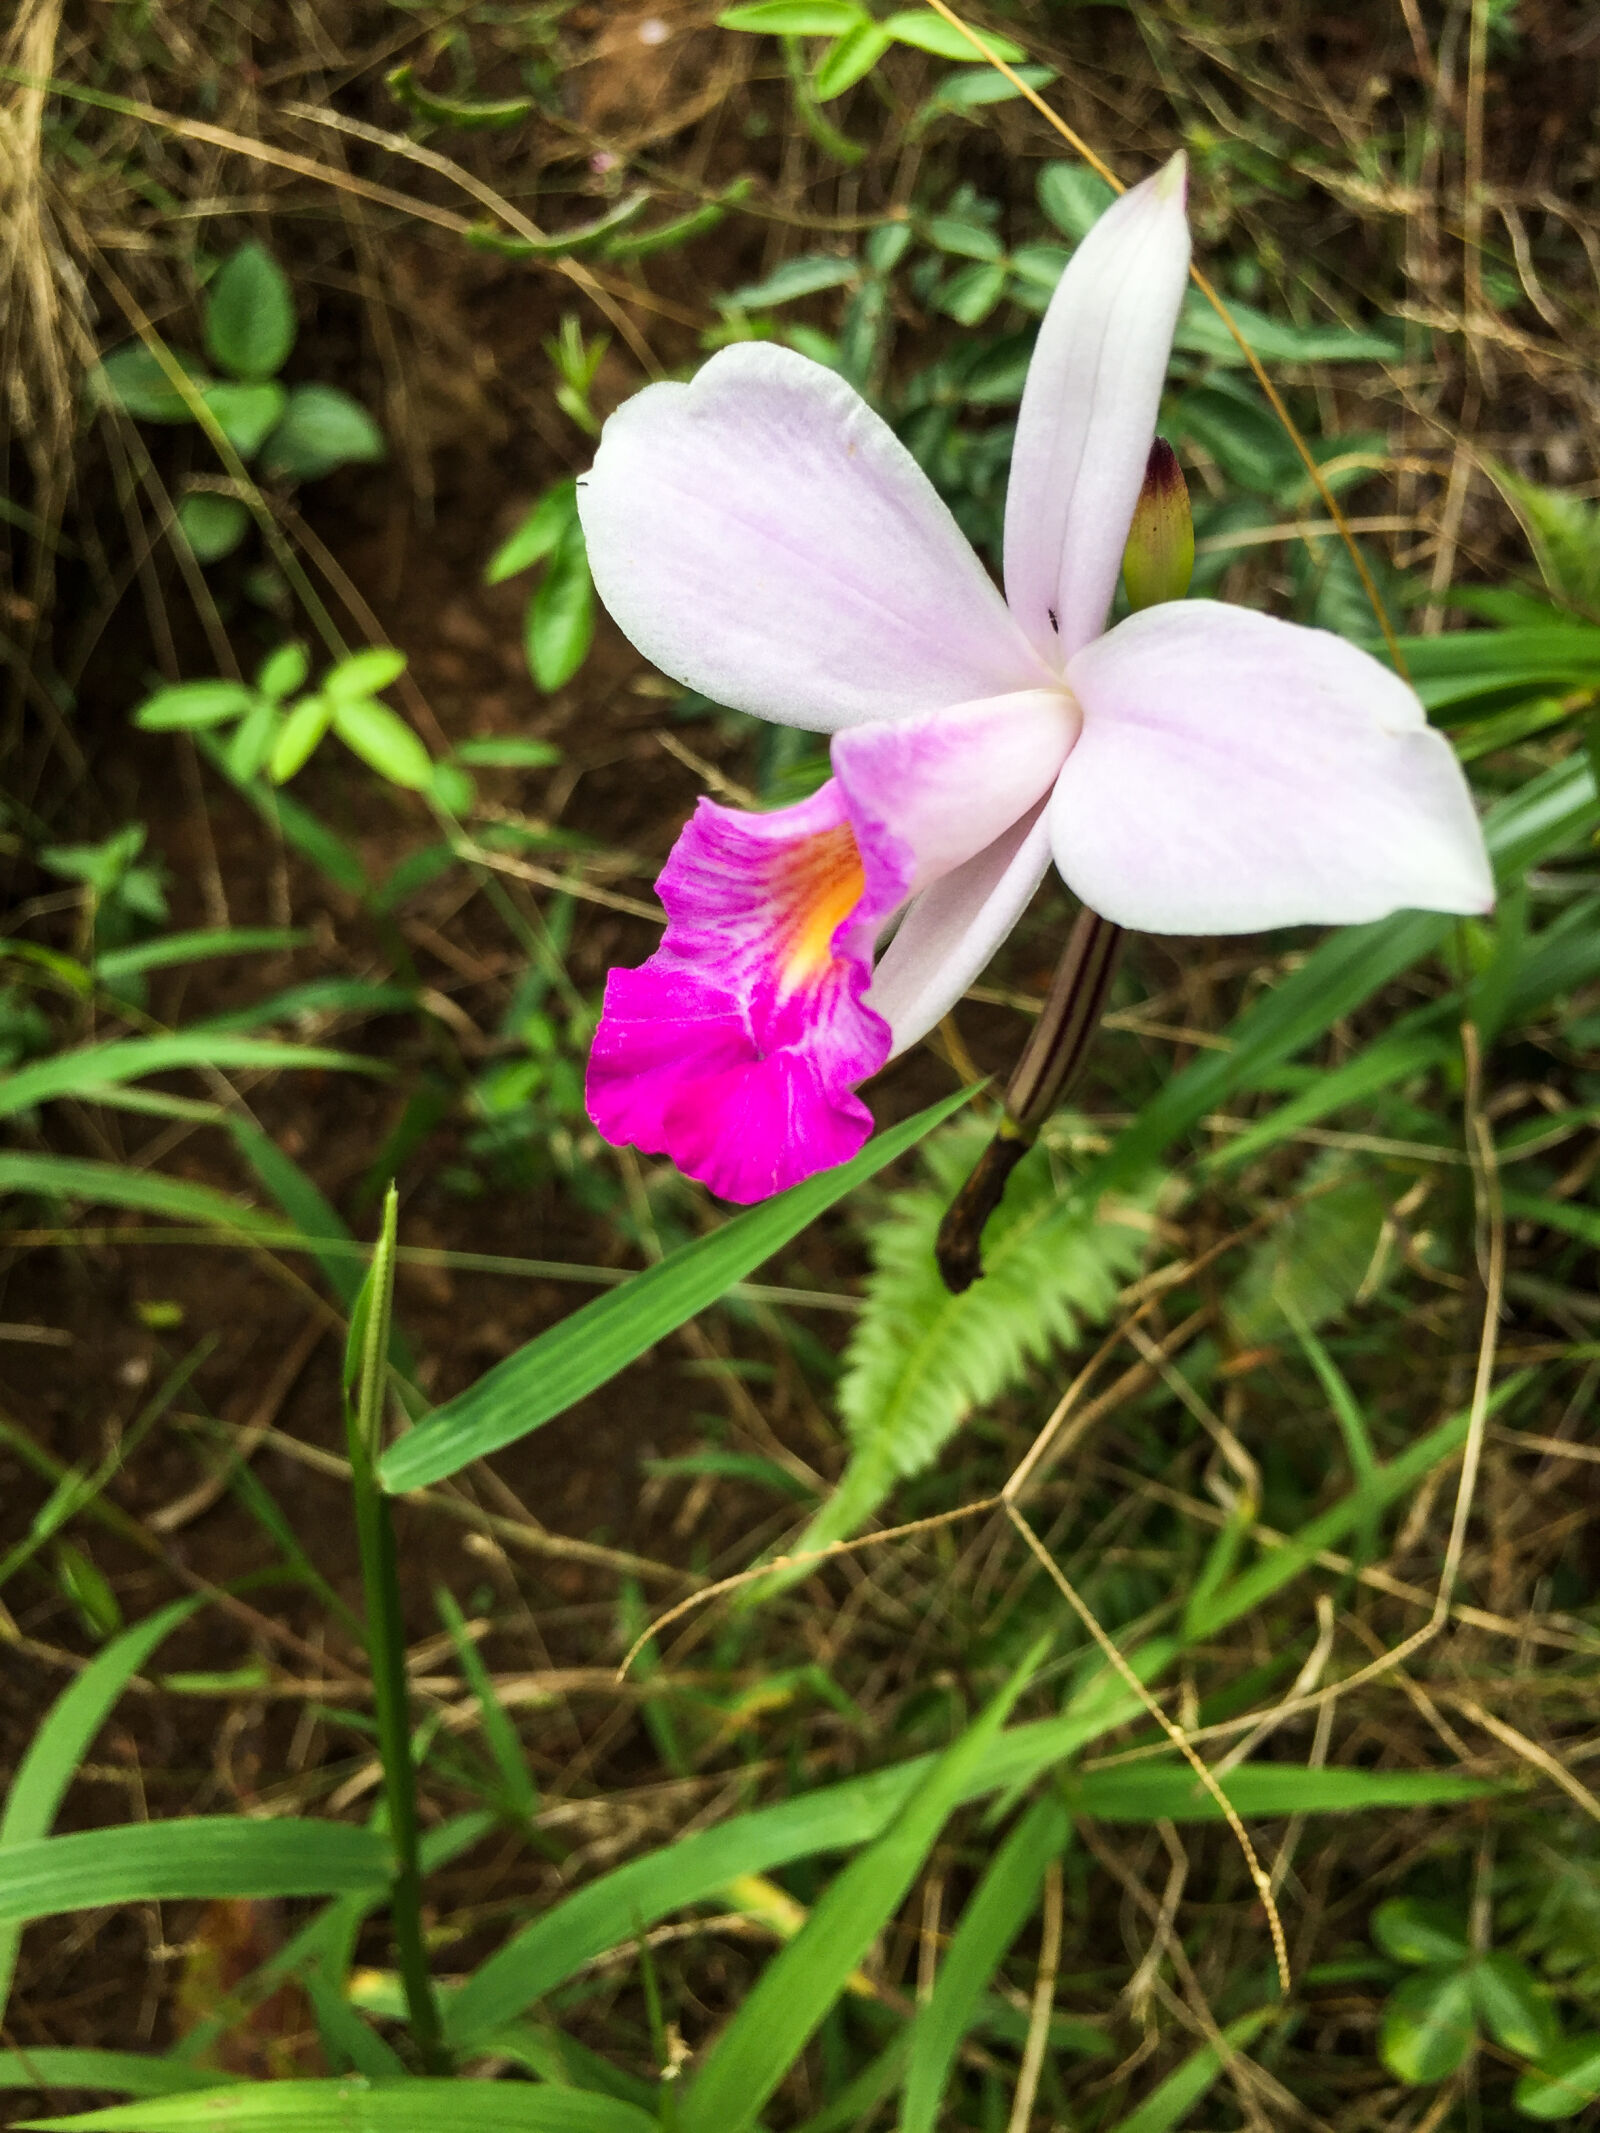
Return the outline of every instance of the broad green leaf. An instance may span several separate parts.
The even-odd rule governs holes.
[[[595,624],[595,596],[582,527],[575,515],[571,516],[528,607],[525,628],[525,648],[530,671],[538,685],[547,692],[562,687],[579,670],[591,647]]]
[[[192,1030],[154,1038],[115,1041],[60,1053],[0,1078],[0,1118],[60,1097],[91,1097],[96,1089],[192,1066],[226,1071],[255,1068],[335,1069],[367,1073],[384,1072],[379,1062],[325,1049]]]
[[[1201,2046],[1136,2109],[1118,2122],[1112,2133],[1170,2133],[1185,2124],[1192,2109],[1206,2095],[1224,2069],[1224,2056],[1214,2045]],[[1220,2033],[1229,2045],[1241,2051],[1275,2018],[1278,2009],[1259,2009],[1226,2025]]]
[[[894,40],[888,26],[870,21],[862,21],[832,44],[819,63],[812,78],[812,90],[820,102],[829,101],[844,93],[869,73]]]
[[[933,1992],[912,2023],[899,2133],[934,2133],[945,2096],[946,2084],[963,2039],[976,2016],[983,1993],[1035,1907],[1048,1865],[1060,1854],[1072,1831],[1068,1810],[1059,1795],[1050,1794],[1034,1803],[1014,1827],[987,1867],[963,1914],[939,1965]]]
[[[0,2091],[38,2089],[100,2090],[134,2096],[163,2096],[187,2090],[215,2089],[220,2078],[215,2068],[196,2066],[178,2057],[85,2048],[37,2047],[23,2052],[0,2052]]]
[[[262,449],[262,471],[297,481],[319,479],[343,465],[381,462],[387,454],[382,432],[368,411],[350,396],[330,386],[312,383],[292,387],[284,418]]]
[[[208,353],[220,366],[242,380],[266,380],[278,373],[295,343],[296,323],[292,294],[283,272],[262,245],[251,241],[240,246],[221,267],[208,288],[204,309],[204,335]]]
[[[1508,1951],[1496,1950],[1483,1955],[1471,1968],[1471,1987],[1478,2019],[1498,2045],[1524,2058],[1540,2062],[1559,2039],[1559,2024],[1551,2002],[1524,1963]]]
[[[183,498],[177,509],[175,524],[196,561],[203,564],[219,561],[238,547],[248,534],[252,521],[248,507],[237,498],[198,490]]]
[[[1037,179],[1037,195],[1041,208],[1052,223],[1074,242],[1080,241],[1116,198],[1113,188],[1096,172],[1083,163],[1057,161],[1044,164]]]
[[[496,585],[548,558],[560,544],[576,514],[576,482],[569,478],[547,489],[504,543],[496,550],[485,569],[484,580],[487,585]]]
[[[465,2095],[462,2083],[444,2079],[413,2078],[377,2083],[353,2076],[334,2080],[298,2080],[228,2085],[160,2100],[122,2105],[69,2117],[26,2122],[42,2133],[215,2133],[440,2133],[440,2129],[460,2122],[476,2133],[659,2133],[655,2116],[619,2099],[548,2084],[519,2081],[473,2082]]]
[[[0,1850],[47,1837],[61,1801],[93,1741],[127,1683],[159,1644],[200,1608],[200,1600],[184,1600],[169,1604],[107,1645],[59,1695],[41,1721],[13,1777],[0,1816]],[[0,2015],[9,1996],[21,1928],[15,1924],[0,1928]]]
[[[1460,2068],[1476,2035],[1472,1985],[1468,1972],[1457,1965],[1423,1970],[1398,1986],[1386,2002],[1380,2026],[1378,2048],[1382,2063],[1401,2080],[1414,2085],[1441,2081]]]
[[[1336,323],[1306,326],[1273,317],[1240,300],[1228,298],[1228,313],[1251,349],[1266,363],[1277,364],[1399,360],[1403,345],[1397,335],[1347,327]],[[1182,352],[1200,354],[1221,365],[1244,365],[1248,359],[1211,303],[1194,291],[1185,300],[1173,343]]]
[[[218,1816],[132,1824],[48,1837],[0,1848],[0,1926],[108,1904],[240,1896],[257,1897],[304,1896],[373,1889],[385,1885],[391,1868],[388,1846],[376,1832],[335,1823],[292,1819],[260,1820]]]
[[[1467,1962],[1472,1954],[1465,1918],[1447,1906],[1406,1898],[1395,1898],[1378,1905],[1369,1921],[1372,1938],[1382,1950],[1399,1962],[1420,1966]]]
[[[1600,627],[1565,619],[1553,623],[1455,632],[1434,637],[1403,637],[1398,641],[1409,679],[1429,711],[1450,711],[1484,697],[1498,697],[1508,692],[1537,693],[1600,684]]]
[[[968,63],[983,57],[981,49],[956,26],[928,10],[911,9],[897,12],[884,20],[882,27],[899,42],[942,58]],[[978,33],[995,56],[1014,66],[1026,60],[1026,52],[1011,40],[988,29],[982,29]]]
[[[1040,1645],[978,1719],[934,1764],[889,1829],[830,1882],[798,1935],[766,1967],[700,2065],[677,2109],[681,2133],[744,2133],[754,2122],[910,1889],[945,1824],[994,1747],[1009,1712],[1044,1653]]]
[[[235,720],[246,714],[258,700],[255,692],[242,682],[223,680],[201,680],[162,688],[143,701],[133,713],[134,723],[143,730],[153,731],[205,729]]]
[[[318,748],[333,722],[334,706],[331,699],[320,693],[300,699],[289,711],[278,728],[267,764],[268,774],[275,785],[282,785],[295,776]]]
[[[94,973],[103,982],[114,983],[136,973],[210,960],[219,956],[284,951],[303,945],[308,936],[302,932],[279,928],[221,928],[181,932],[101,954],[95,958]]]
[[[285,389],[275,382],[253,383],[224,383],[209,385],[202,392],[203,401],[230,444],[243,460],[252,458],[281,419],[288,403]]]
[[[1528,2072],[1518,2081],[1513,2098],[1516,2109],[1525,2116],[1542,2122],[1572,2118],[1589,2105],[1600,2100],[1600,2034],[1590,2033],[1554,2045],[1537,2068]]]
[[[611,1379],[656,1343],[712,1303],[845,1194],[907,1151],[974,1093],[964,1089],[877,1137],[850,1162],[806,1181],[683,1247],[625,1285],[592,1302],[513,1354],[391,1446],[380,1463],[380,1480],[392,1494],[427,1485],[523,1436]]]
[[[358,697],[332,703],[332,722],[335,733],[353,752],[388,781],[403,788],[423,792],[431,781],[433,765],[425,746],[399,714],[378,700]]]
[[[835,36],[847,33],[867,18],[865,9],[850,0],[751,0],[751,4],[736,6],[717,15],[718,27],[756,33]]]
[[[193,411],[153,349],[140,342],[131,342],[112,352],[88,374],[88,389],[91,400],[97,405],[113,407],[138,420],[178,424],[194,421]],[[168,359],[199,395],[214,381],[188,358],[171,349],[166,351]]]
[[[362,649],[338,661],[327,673],[322,684],[324,692],[338,704],[378,695],[401,677],[407,666],[407,656],[393,647],[375,646]]]

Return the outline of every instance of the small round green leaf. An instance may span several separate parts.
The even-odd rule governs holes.
[[[719,27],[757,33],[788,35],[842,35],[857,27],[866,18],[866,11],[851,0],[750,0],[750,4],[736,6],[722,12],[717,19]]]
[[[1037,179],[1037,196],[1045,214],[1063,234],[1075,241],[1081,240],[1117,197],[1108,182],[1084,164],[1060,161],[1046,164]]]
[[[1526,2059],[1539,2060],[1557,2043],[1559,2028],[1554,2009],[1526,1965],[1512,1954],[1497,1950],[1482,1957],[1472,1970],[1473,1999],[1481,2023],[1500,2046]]]
[[[269,701],[258,700],[236,729],[229,743],[226,760],[227,773],[240,783],[249,783],[265,768],[272,752],[279,725],[278,707]]]
[[[964,63],[983,59],[983,51],[957,26],[930,12],[913,9],[894,14],[884,22],[883,28],[898,41],[937,56]],[[1026,52],[1011,40],[985,29],[979,32],[984,44],[997,57],[1013,67],[1026,59]]]
[[[346,464],[380,462],[387,451],[381,430],[366,409],[344,392],[326,385],[308,384],[291,390],[283,419],[264,445],[261,462],[264,473],[301,481],[318,479]]]
[[[261,694],[276,702],[282,702],[303,686],[309,673],[309,658],[303,646],[293,641],[286,641],[270,653],[258,671],[255,685]]]
[[[886,25],[864,20],[832,44],[817,66],[812,82],[813,92],[819,101],[826,102],[842,94],[869,73],[894,40]]]
[[[1384,2065],[1403,2082],[1415,2085],[1443,2080],[1462,2064],[1476,2037],[1471,1977],[1459,1967],[1424,1969],[1404,1982],[1391,1995],[1385,2007],[1379,2035],[1379,2053]]]
[[[959,270],[948,279],[937,300],[938,308],[965,326],[975,326],[989,316],[1004,294],[1008,271],[1006,265],[998,263],[974,263]]]
[[[319,695],[305,698],[294,706],[277,732],[268,765],[269,775],[275,784],[283,784],[300,770],[324,737],[333,718],[333,706],[323,697]]]
[[[389,707],[371,698],[337,702],[333,710],[333,725],[340,739],[357,755],[391,783],[416,791],[427,790],[433,778],[433,763],[421,741],[399,715]]]
[[[1448,1906],[1402,1897],[1380,1904],[1371,1916],[1370,1931],[1377,1946],[1396,1960],[1417,1966],[1467,1962],[1472,1952],[1465,1918]]]
[[[361,649],[337,663],[324,678],[323,688],[336,703],[375,696],[389,686],[404,672],[407,664],[406,655],[391,647],[380,646]]]
[[[114,351],[88,373],[87,393],[93,405],[112,407],[139,420],[175,424],[194,420],[191,409],[153,349],[135,341]],[[212,383],[206,373],[176,351],[167,350],[168,361],[201,393]]]
[[[459,816],[466,814],[476,800],[476,786],[467,771],[454,761],[434,763],[429,790],[430,796],[438,806],[450,813]]]
[[[203,564],[220,560],[238,547],[249,531],[252,518],[248,509],[238,498],[197,491],[183,499],[176,514],[176,524],[196,559]]]
[[[576,513],[576,482],[570,478],[550,486],[493,556],[485,569],[485,584],[496,585],[546,559],[559,545]]]
[[[1516,2109],[1529,2118],[1544,2121],[1566,2120],[1600,2099],[1600,2034],[1590,2033],[1553,2046],[1537,2069],[1523,2075],[1512,2096]]]
[[[533,769],[548,767],[562,761],[562,751],[551,742],[531,737],[490,735],[467,739],[453,750],[456,762],[476,767]]]
[[[231,445],[242,459],[252,458],[281,419],[288,401],[284,388],[272,380],[253,383],[224,383],[205,386],[201,396]]]
[[[241,717],[257,702],[254,693],[244,683],[219,679],[181,683],[156,691],[133,712],[134,723],[143,730],[151,731],[208,729]]]
[[[241,246],[221,267],[208,290],[204,326],[206,347],[215,362],[239,379],[268,380],[281,368],[295,342],[296,324],[292,294],[282,271],[263,247],[252,241]]]

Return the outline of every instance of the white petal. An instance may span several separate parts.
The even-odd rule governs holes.
[[[1364,922],[1407,907],[1468,914],[1489,908],[1494,892],[1485,845],[1464,775],[1446,739],[1430,729],[1415,693],[1383,664],[1335,635],[1198,599],[1138,613],[1077,655],[1067,673],[1084,715],[1081,735],[1059,779],[1050,809],[1052,843],[1063,878],[1086,903],[1123,926],[1159,933],[1226,934],[1292,924]]]
[[[790,350],[744,343],[715,354],[690,385],[658,383],[629,401],[607,421],[593,469],[579,485],[579,506],[597,589],[624,634],[662,671],[719,702],[775,721],[825,731],[1030,687],[1047,677],[945,505],[894,433],[840,377]]]
[[[1062,276],[1039,333],[1020,409],[1005,517],[1005,580],[1010,606],[1041,653],[1066,660],[1104,628],[1153,436],[1175,324],[1190,263],[1182,156],[1110,206],[1081,243]]]
[[[866,1002],[889,1022],[893,1031],[892,1057],[906,1050],[934,1027],[973,983],[1017,923],[1048,868],[1050,853],[1047,806],[1041,804],[1001,838],[924,892],[910,906],[898,931],[879,961]]]

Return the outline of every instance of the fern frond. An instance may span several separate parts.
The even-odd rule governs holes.
[[[1017,1383],[1029,1366],[1074,1343],[1085,1327],[1102,1321],[1147,1254],[1160,1178],[1113,1202],[1086,1205],[1056,1149],[1041,1143],[1018,1166],[984,1238],[985,1276],[958,1297],[944,1289],[934,1259],[935,1236],[945,1209],[991,1131],[981,1120],[966,1120],[923,1145],[932,1181],[896,1195],[870,1237],[874,1268],[839,1386],[840,1411],[854,1451],[842,1482],[795,1549],[815,1549],[856,1532],[900,1479],[926,1469],[969,1413]]]

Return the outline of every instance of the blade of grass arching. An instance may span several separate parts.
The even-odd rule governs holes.
[[[385,1199],[379,1240],[351,1321],[344,1375],[346,1433],[360,1559],[379,1746],[395,1867],[390,1905],[397,1956],[405,1987],[411,2033],[426,2073],[449,2072],[424,1935],[415,1764],[412,1751],[403,1607],[392,1517],[375,1472],[387,1398],[398,1209],[398,1194],[391,1184]]]
[[[39,1104],[71,1095],[92,1100],[96,1088],[188,1067],[203,1067],[218,1070],[320,1068],[382,1076],[389,1071],[381,1062],[329,1049],[201,1032],[180,1032],[156,1038],[118,1040],[59,1053],[0,1077],[0,1116],[10,1116]]]
[[[307,1971],[304,1981],[328,2067],[336,2073],[349,2072],[365,2078],[382,2080],[406,2077],[406,2067],[385,2040],[350,2006],[334,1983],[317,1967]]]
[[[551,2085],[522,2082],[478,2082],[465,2095],[459,2082],[419,2078],[373,2084],[358,2079],[281,2081],[231,2085],[172,2098],[115,2106],[74,2116],[23,2122],[34,2133],[229,2133],[435,2133],[454,2124],[468,2125],[473,2133],[661,2133],[655,2116],[619,2099]]]
[[[1211,1636],[1261,1605],[1264,1600],[1313,1564],[1318,1554],[1333,1547],[1419,1484],[1432,1469],[1465,1445],[1471,1410],[1461,1410],[1388,1462],[1378,1467],[1367,1484],[1357,1487],[1220,1590],[1194,1624],[1191,1633],[1196,1641]],[[1530,1382],[1533,1373],[1524,1370],[1503,1381],[1489,1397],[1488,1412],[1495,1413]]]
[[[478,1703],[483,1731],[510,1807],[530,1828],[540,1809],[539,1795],[515,1728],[497,1694],[487,1668],[456,1601],[446,1588],[438,1587],[435,1594],[436,1605],[453,1642],[460,1667]]]
[[[305,944],[307,934],[280,928],[233,928],[176,933],[97,955],[93,970],[99,983],[110,984],[153,969],[177,966],[237,954],[285,951]]]
[[[204,1604],[198,1599],[174,1602],[110,1642],[57,1698],[34,1733],[13,1778],[0,1813],[0,1850],[46,1837],[72,1778],[127,1683],[160,1643]],[[4,2015],[14,1971],[21,1926],[0,1928],[0,2018]]]
[[[1363,1410],[1330,1353],[1299,1310],[1287,1285],[1278,1292],[1277,1302],[1314,1371],[1339,1424],[1358,1490],[1370,1495],[1374,1489],[1379,1463]],[[1379,1538],[1378,1511],[1373,1509],[1361,1519],[1355,1553],[1358,1568],[1376,1560]]]
[[[181,2060],[157,2055],[86,2048],[47,2047],[34,2050],[0,2052],[0,2090],[53,2089],[104,2091],[138,2097],[154,2097],[195,2089],[215,2089],[220,2078],[216,2069],[194,2067]]]
[[[283,1222],[208,1186],[107,1162],[5,1149],[0,1152],[0,1193],[29,1193],[92,1204],[120,1206],[165,1215],[177,1220],[200,1222],[252,1236],[259,1232],[282,1237]]]
[[[351,979],[329,978],[306,981],[264,998],[207,1016],[188,1026],[193,1030],[242,1032],[309,1014],[358,1014],[364,1017],[393,1012],[413,1012],[418,1006],[416,988]]]
[[[383,1900],[384,1889],[335,1898],[285,1944],[232,1989],[224,2001],[188,2030],[173,2055],[185,2061],[201,2060],[285,1980],[317,1967],[327,1977],[347,1978],[364,1922]],[[420,1859],[425,1875],[452,1863],[494,1830],[495,1818],[487,1812],[475,1812],[454,1818],[423,1836]]]
[[[96,1829],[34,1840],[0,1848],[0,1926],[111,1904],[239,1896],[262,1897],[311,1896],[380,1888],[387,1883],[391,1861],[389,1847],[378,1833],[333,1823],[284,1818],[268,1821],[229,1817],[193,1817],[187,1819]]]
[[[306,1246],[335,1296],[348,1310],[353,1308],[366,1278],[366,1267],[346,1254],[318,1250],[319,1243],[350,1244],[352,1234],[335,1209],[304,1171],[250,1118],[230,1113],[224,1120],[240,1152],[266,1190],[307,1240]]]
[[[1060,1854],[1072,1830],[1069,1813],[1059,1793],[1040,1798],[1017,1822],[972,1895],[941,1962],[933,1992],[912,2023],[899,2133],[935,2133],[952,2065],[992,1977],[1037,1904],[1047,1865]]]
[[[903,2028],[883,2051],[848,2082],[832,2101],[814,2116],[805,2120],[795,2133],[861,2133],[861,2129],[876,2123],[873,2114],[894,2092],[902,2081],[910,2032]]]
[[[851,1160],[723,1223],[717,1230],[682,1247],[619,1289],[596,1299],[497,1365],[465,1393],[437,1410],[391,1446],[378,1467],[384,1488],[395,1494],[436,1482],[532,1431],[611,1379],[651,1347],[712,1303],[834,1203],[909,1149],[977,1092],[965,1088],[875,1138]]]
[[[798,1935],[771,1960],[699,2067],[678,2107],[680,2133],[745,2133],[798,2057],[910,1889],[945,1824],[992,1752],[1011,1708],[1043,1658],[1047,1645],[1041,1640],[980,1717],[935,1763],[885,1833],[833,1878]]]
[[[1110,2133],[1172,2133],[1186,2122],[1189,2113],[1213,2085],[1225,2066],[1224,2053],[1209,2043],[1199,2048],[1140,2105],[1113,2128]],[[1238,2018],[1220,2032],[1225,2042],[1238,2051],[1248,2044],[1277,2016],[1279,2009],[1264,2008]]]
[[[1343,1065],[1318,1075],[1312,1085],[1290,1098],[1199,1162],[1200,1174],[1227,1174],[1303,1127],[1315,1123],[1344,1106],[1365,1101],[1402,1081],[1460,1057],[1460,1044],[1456,1031],[1439,1026],[1448,1010],[1447,1002],[1412,1014]]]

